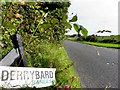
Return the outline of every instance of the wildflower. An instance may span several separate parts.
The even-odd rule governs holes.
[[[66,85],[64,86],[65,90],[69,90],[70,88],[70,86],[68,85]]]
[[[34,16],[34,20],[38,19],[36,18],[38,17]]]
[[[58,90],[62,90],[62,86],[58,86]]]
[[[3,45],[0,41],[0,46],[3,47],[4,47],[4,43]]]
[[[25,1],[21,1],[21,5],[25,5],[27,3]]]
[[[18,18],[22,17],[22,15],[18,13],[17,14],[16,12],[15,17]]]

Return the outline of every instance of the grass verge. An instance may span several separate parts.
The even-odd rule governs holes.
[[[26,55],[26,59],[27,61],[28,67],[47,68],[56,68],[56,85],[54,86],[38,89],[41,90],[57,90],[55,89],[59,86],[65,87],[63,86],[67,85],[71,86],[71,88],[80,88],[80,85],[79,78],[75,72],[74,70],[72,61],[70,60],[69,59],[66,52],[64,48],[61,44],[51,43],[50,42],[45,40],[41,40],[41,41],[37,39],[33,39],[35,40],[33,41],[26,46],[23,41],[23,43],[24,51]],[[7,49],[6,48],[2,48],[2,50],[5,52],[1,54],[3,55],[1,56],[5,56],[13,46],[9,46],[11,45],[10,43]],[[31,88],[27,88],[25,89],[20,89],[23,90],[31,90],[29,89],[33,90]],[[25,40],[27,41],[26,38]]]
[[[91,45],[103,47],[112,48],[120,49],[120,45],[118,44],[109,43],[105,43],[93,42],[79,41],[82,43]]]
[[[68,38],[68,40],[75,41],[76,42],[80,42],[80,43],[92,45],[102,47],[113,48],[120,49],[120,44],[108,43],[95,42],[91,42],[83,41],[77,41],[76,38]]]
[[[55,87],[62,86],[64,87],[66,85],[70,85],[72,89],[73,88],[80,88],[80,84],[79,79],[77,75],[74,70],[73,65],[73,63],[69,59],[65,50],[63,46],[57,44],[49,43],[44,43],[36,45],[36,47],[35,47],[37,50],[33,55],[28,53],[26,53],[28,65],[31,67],[47,68],[56,68],[57,72],[56,70],[56,83]]]

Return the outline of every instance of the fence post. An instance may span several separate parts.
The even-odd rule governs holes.
[[[20,59],[19,59],[15,62],[18,66],[22,67],[26,67],[27,65],[26,60],[26,56],[25,56],[23,48],[22,43],[21,35],[20,34],[16,34],[11,36],[12,42],[14,46],[15,50],[17,47],[20,55]]]

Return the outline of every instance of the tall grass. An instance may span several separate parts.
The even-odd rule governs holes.
[[[59,44],[52,43],[46,42],[44,42],[44,43],[36,45],[36,47],[32,47],[32,48],[36,48],[37,50],[33,52],[33,54],[32,55],[26,52],[27,60],[29,66],[32,67],[47,68],[56,68],[57,72],[56,70],[56,85],[55,85],[56,87],[61,86],[70,85],[72,89],[73,88],[80,88],[80,84],[79,79],[75,72],[74,71],[73,67],[73,63],[70,61],[64,48],[64,47]]]

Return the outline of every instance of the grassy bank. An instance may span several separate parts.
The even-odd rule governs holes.
[[[111,43],[107,43],[97,42],[93,42],[81,41],[77,41],[77,39],[75,38],[66,38],[69,40],[79,42],[85,44],[87,44],[97,46],[110,48],[115,48],[120,49],[120,44]]]
[[[29,66],[31,67],[35,66],[33,67],[46,68],[56,68],[57,72],[56,70],[56,83],[55,87],[62,86],[64,87],[66,85],[70,85],[72,89],[73,88],[80,88],[80,84],[79,79],[74,70],[73,65],[73,64],[69,59],[65,50],[63,46],[57,44],[49,43],[41,43],[43,44],[38,44],[36,47],[38,52],[33,52],[36,54],[32,55],[28,54],[30,53],[26,53],[27,57],[27,61]]]
[[[63,86],[64,87],[66,85],[70,85],[72,89],[73,88],[80,88],[80,85],[79,78],[75,72],[73,66],[73,64],[71,60],[69,60],[68,56],[64,48],[61,44],[51,43],[47,41],[38,41],[38,43],[35,39],[34,41],[28,44],[28,47],[23,44],[24,48],[24,51],[26,55],[26,58],[28,67],[45,68],[56,68],[56,85],[52,87],[42,88],[41,89],[41,90],[45,89],[44,90],[48,89],[46,90],[53,90],[59,86]],[[2,48],[2,51],[3,49],[4,53],[9,53],[5,51],[10,51],[8,50],[14,47],[10,47],[10,44],[6,50],[6,48]],[[28,90],[30,89],[26,89],[24,90]],[[3,56],[5,56],[4,54]]]
[[[97,36],[96,38],[99,43],[99,41],[108,40],[114,40],[113,44],[114,43],[116,43],[120,42],[120,35],[113,35],[109,36]]]
[[[103,47],[112,48],[119,48],[120,50],[120,45],[118,44],[109,43],[105,43],[93,42],[79,41],[82,43],[92,45]]]

